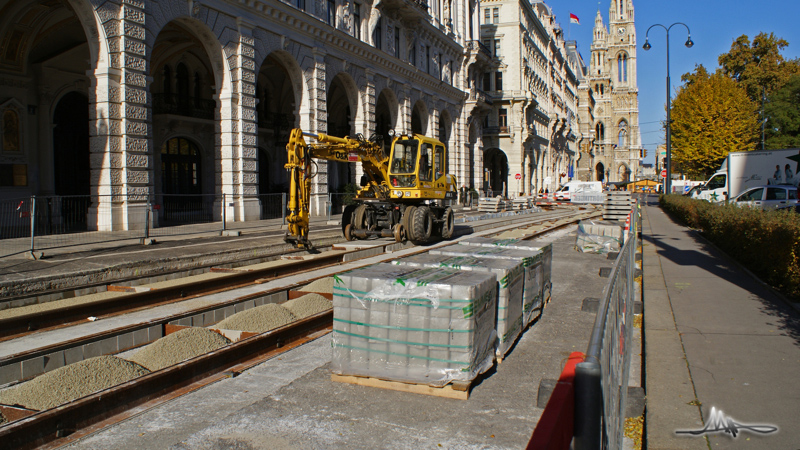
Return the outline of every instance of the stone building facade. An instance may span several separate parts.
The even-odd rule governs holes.
[[[636,44],[636,30],[634,24],[634,8],[632,0],[612,0],[609,10],[609,24],[607,29],[600,11],[596,15],[591,48],[591,57],[581,90],[580,117],[583,138],[580,148],[580,156],[576,171],[577,179],[589,181],[619,182],[634,181],[642,156],[641,138],[639,125]]]
[[[496,193],[502,192],[509,196],[529,195],[546,189],[552,192],[567,179],[570,166],[577,157],[579,140],[578,107],[579,87],[584,65],[574,43],[565,41],[562,30],[549,6],[542,2],[523,0],[484,0],[481,4],[481,41],[490,51],[496,64],[493,72],[488,72],[483,81],[483,89],[491,94],[492,106],[484,121],[482,138],[484,150],[484,186]]]
[[[0,199],[70,195],[93,196],[85,211],[89,229],[121,230],[138,227],[149,203],[166,194],[214,197],[210,210],[216,220],[258,220],[260,194],[286,192],[285,146],[290,128],[335,135],[386,135],[389,131],[426,133],[447,143],[449,170],[467,185],[481,181],[474,168],[482,165],[479,125],[489,107],[476,82],[493,61],[480,44],[477,0],[256,0],[245,2],[207,0],[0,0],[0,106],[2,145],[0,149]],[[314,184],[314,213],[321,214],[326,194],[358,179],[355,165],[320,162]]]

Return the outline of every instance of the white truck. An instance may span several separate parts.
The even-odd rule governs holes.
[[[722,202],[734,198],[747,189],[756,186],[778,184],[797,186],[799,178],[797,174],[800,167],[800,149],[784,149],[780,150],[770,150],[729,153],[718,171],[709,178],[702,189],[696,190],[691,197],[714,202]]]
[[[575,194],[595,194],[600,195],[603,191],[602,183],[598,181],[571,181],[562,186],[560,189],[555,192],[554,199],[561,201],[574,200]]]

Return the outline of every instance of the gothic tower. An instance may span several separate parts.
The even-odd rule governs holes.
[[[641,155],[641,147],[638,117],[638,90],[636,70],[636,35],[634,23],[634,9],[632,0],[612,0],[609,10],[609,28],[605,27],[600,10],[596,15],[588,77],[589,88],[594,99],[594,143],[591,157],[593,169],[590,179],[610,182],[633,181],[639,169],[639,162]]]

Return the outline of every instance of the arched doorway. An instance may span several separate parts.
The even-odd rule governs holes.
[[[595,179],[602,182],[607,182],[605,174],[605,167],[602,163],[598,163],[595,167]]]
[[[54,176],[54,193],[61,198],[47,201],[47,222],[49,226],[55,219],[54,215],[60,216],[59,222],[66,227],[66,231],[87,231],[87,214],[91,201],[89,196],[91,192],[89,146],[89,105],[87,96],[77,92],[71,92],[60,98],[53,115],[53,148]]]
[[[491,191],[492,196],[502,195],[505,196],[508,182],[508,160],[506,154],[501,150],[497,148],[487,149],[484,155],[484,166],[485,180],[488,180],[488,187]]]
[[[352,113],[347,84],[352,81],[345,75],[339,74],[334,78],[328,91],[327,104],[327,127],[329,136],[344,137],[352,134]],[[355,163],[329,161],[327,168],[327,179],[329,192],[343,192],[346,186],[355,182]]]
[[[396,109],[397,103],[396,99],[392,96],[390,97],[391,92],[383,90],[378,97],[375,110],[376,126],[375,133],[383,138],[383,143],[384,153],[388,156],[390,152],[391,140],[389,135],[389,131],[395,129],[395,120],[392,111]]]
[[[427,129],[427,111],[425,107],[421,102],[417,102],[414,107],[412,111],[411,122],[411,130],[412,134],[425,134]]]
[[[204,199],[202,195],[202,155],[196,143],[184,137],[175,137],[165,141],[160,150],[162,198],[163,211],[161,217],[163,225],[173,225],[183,223],[211,222],[213,218],[211,213],[213,204],[213,198]]]

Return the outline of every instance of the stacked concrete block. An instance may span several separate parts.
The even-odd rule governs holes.
[[[477,246],[493,248],[497,247],[523,251],[542,252],[541,258],[542,260],[541,270],[542,298],[543,302],[549,302],[552,291],[552,243],[545,243],[513,238],[507,239],[503,239],[483,237],[470,237],[459,242],[464,245]]]
[[[423,253],[416,255],[399,259],[392,262],[396,265],[416,267],[443,268],[467,271],[492,272],[496,274],[498,291],[497,295],[498,301],[497,322],[496,327],[498,338],[497,356],[502,358],[509,350],[521,331],[521,324],[516,321],[521,315],[523,306],[523,293],[525,269],[522,262],[509,259],[482,258],[470,256],[448,256],[437,254]]]
[[[474,273],[444,269],[379,264],[335,275],[334,280],[334,321],[332,337],[333,354],[331,366],[333,373],[436,386],[442,386],[453,381],[470,381],[493,366],[497,339],[495,328],[497,302],[496,291],[496,275],[490,272]]]
[[[617,222],[609,222],[603,223],[589,220],[580,222],[576,234],[576,249],[582,252],[595,253],[608,253],[614,251],[619,251],[623,242],[623,227]]]
[[[526,305],[530,311],[541,310],[543,305],[541,295],[541,265],[540,256],[536,256],[529,252],[520,251],[501,248],[494,248],[471,246],[457,244],[430,250],[430,253],[451,256],[464,256],[476,258],[511,260],[522,264],[524,269],[523,282],[523,296],[519,305],[509,304],[506,311],[508,315],[505,319],[509,329],[503,331],[503,335],[507,336],[512,345],[528,324],[524,313]],[[502,330],[497,330],[499,336]]]

